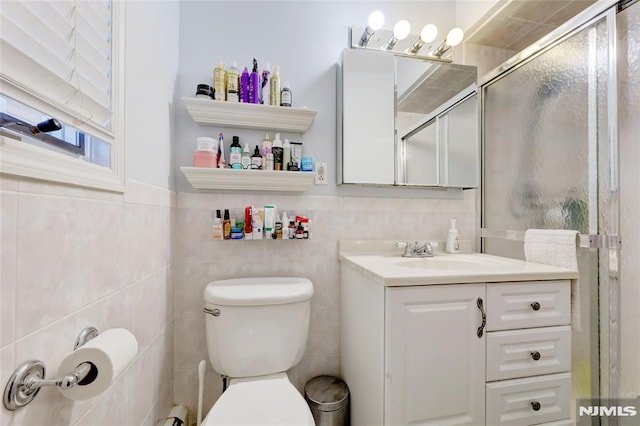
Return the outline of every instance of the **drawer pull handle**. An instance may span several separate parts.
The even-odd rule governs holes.
[[[541,306],[539,302],[535,302],[531,303],[531,306],[534,311],[536,311],[540,310]]]
[[[531,406],[534,411],[539,411],[541,408],[541,404],[537,401],[533,401],[532,403],[531,401]]]
[[[483,330],[486,324],[486,315],[483,304],[483,299],[479,297],[477,300],[477,306],[479,309],[482,315],[482,322],[480,327],[478,327],[477,332],[477,336],[478,338],[482,338],[483,334]]]
[[[531,356],[533,360],[537,361],[541,358],[541,354],[537,351],[531,353]]]

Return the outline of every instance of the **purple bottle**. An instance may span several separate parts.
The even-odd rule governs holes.
[[[240,102],[245,103],[249,103],[249,79],[250,81],[249,73],[247,67],[244,67],[243,71],[240,78]]]
[[[249,77],[249,103],[260,103],[260,75],[258,71],[258,64],[256,59],[254,57],[253,62],[253,69]]]

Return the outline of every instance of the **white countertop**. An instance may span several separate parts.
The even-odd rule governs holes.
[[[371,244],[360,241],[340,241],[340,259],[343,264],[354,268],[384,286],[400,286],[440,284],[485,282],[526,281],[566,279],[578,279],[578,271],[537,263],[477,253],[449,254],[436,251],[435,257],[425,258],[406,258],[401,256],[403,249],[393,249],[393,242],[384,241]]]

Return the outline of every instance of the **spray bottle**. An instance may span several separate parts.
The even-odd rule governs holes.
[[[271,78],[270,83],[270,105],[280,106],[280,101],[281,91],[280,82],[279,67],[276,65],[274,68],[274,73]]]
[[[260,76],[258,70],[258,64],[256,59],[254,57],[253,62],[253,68],[251,73],[249,77],[249,103],[260,103]]]
[[[232,102],[239,102],[239,95],[238,91],[239,81],[239,75],[237,65],[235,61],[233,61],[232,64],[227,73],[226,97],[227,101]]]
[[[249,103],[249,73],[247,67],[244,67],[243,71],[240,78],[240,102],[245,103]]]

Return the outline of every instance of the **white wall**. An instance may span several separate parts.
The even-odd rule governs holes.
[[[126,167],[127,178],[152,184],[158,187],[174,189],[172,153],[174,104],[173,98],[178,67],[178,53],[179,1],[142,1],[134,0],[126,2],[127,19],[126,32],[126,91]]]

